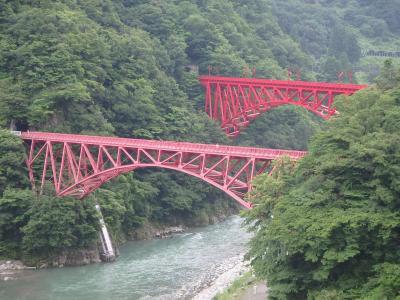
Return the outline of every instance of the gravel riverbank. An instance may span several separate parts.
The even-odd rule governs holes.
[[[213,281],[208,283],[209,285],[201,290],[197,295],[193,297],[193,300],[210,300],[218,294],[222,292],[229,287],[232,282],[237,278],[249,270],[248,263],[244,261],[244,257],[245,256],[241,255],[234,258],[227,262],[224,266],[220,268],[220,272],[217,272],[214,276]]]

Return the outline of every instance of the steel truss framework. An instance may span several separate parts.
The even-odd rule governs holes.
[[[221,126],[228,136],[234,137],[238,135],[241,129],[249,125],[250,121],[256,118],[262,113],[276,107],[289,104],[303,107],[325,119],[329,118],[337,112],[334,106],[334,97],[341,94],[350,95],[368,86],[365,85],[345,84],[323,83],[315,82],[272,80],[248,78],[239,78],[208,76],[200,76],[199,80],[205,88],[205,111],[211,118],[220,122]]]
[[[179,171],[201,179],[225,192],[246,208],[251,208],[251,203],[245,201],[244,196],[251,188],[252,179],[259,174],[274,171],[270,162],[285,155],[295,161],[306,155],[307,152],[213,145],[179,142],[159,141],[65,134],[33,132],[25,132],[20,135],[27,145],[29,152],[27,163],[30,178],[33,188],[41,194],[45,189],[53,189],[58,196],[73,196],[79,198],[83,198],[106,182],[117,176],[139,168],[152,167],[157,167]]]

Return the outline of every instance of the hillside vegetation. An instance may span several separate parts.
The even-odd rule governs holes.
[[[362,52],[368,50],[400,51],[400,22],[398,17],[400,13],[400,0],[354,0],[350,1],[334,0],[291,0],[285,1],[271,0],[272,10],[284,32],[288,34],[301,45],[302,49],[314,59],[313,68],[306,70],[315,74],[317,79],[325,81],[338,81],[338,73],[352,71],[357,79],[369,84],[377,76],[385,58],[373,57],[362,57]],[[343,81],[349,81],[348,76],[344,76]],[[396,61],[400,61],[399,57]]]
[[[382,75],[377,81],[377,85],[340,102],[340,115],[329,122],[327,128],[313,136],[310,144],[309,153],[296,167],[285,161],[278,163],[278,170],[271,176],[261,176],[256,179],[254,192],[255,208],[247,213],[247,221],[256,233],[249,254],[256,274],[267,281],[270,291],[268,296],[272,299],[399,299],[400,295],[400,102],[400,71],[387,62]]]
[[[318,118],[301,109],[283,107],[267,113],[258,119],[234,142],[228,140],[218,126],[205,115],[202,90],[197,79],[198,75],[208,73],[209,66],[213,67],[212,73],[228,76],[244,76],[247,70],[256,67],[257,77],[287,79],[287,69],[302,70],[302,79],[337,81],[337,70],[365,64],[359,53],[364,47],[376,45],[387,49],[398,44],[397,1],[354,1],[192,0],[188,1],[96,0],[85,1],[77,0],[0,0],[0,128],[0,179],[0,257],[37,261],[70,249],[85,248],[96,243],[98,222],[94,204],[99,201],[115,241],[122,242],[135,236],[135,230],[154,224],[208,224],[217,216],[239,210],[234,201],[206,184],[180,174],[155,170],[143,170],[119,177],[99,189],[83,201],[67,198],[57,199],[52,190],[46,190],[45,196],[37,196],[31,189],[24,164],[25,150],[21,141],[8,133],[8,129],[106,135],[153,139],[299,149],[307,149],[310,136],[324,125]],[[374,74],[365,71],[354,80],[372,81]],[[381,36],[374,31],[378,25],[385,29]],[[364,29],[356,21],[370,25]]]
[[[258,76],[273,78],[284,78],[286,66],[294,64],[299,67],[312,63],[310,59],[290,37],[282,31],[273,17],[267,1],[250,1],[244,6],[238,1],[81,1],[74,0],[56,1],[12,1],[0,0],[0,127],[21,130],[33,130],[169,140],[176,140],[223,144],[229,142],[220,129],[203,113],[203,92],[198,81],[196,67],[201,75],[208,72],[208,66],[218,67],[220,73],[229,76],[241,76],[245,67],[257,66]],[[23,164],[24,152],[21,141],[2,130],[0,140],[5,154],[0,194],[0,256],[9,258],[28,257],[45,257],[57,254],[60,250],[87,246],[96,240],[97,221],[94,209],[95,200],[100,203],[107,223],[116,241],[122,241],[135,235],[133,231],[151,223],[162,224],[208,224],[215,216],[227,214],[238,209],[236,204],[222,193],[199,181],[176,173],[146,170],[123,176],[104,186],[82,202],[71,199],[55,199],[53,190],[48,190],[39,198],[31,193]],[[280,145],[283,147],[304,147],[311,129],[307,129],[304,134]],[[298,117],[292,123],[301,123],[303,127],[312,127]]]

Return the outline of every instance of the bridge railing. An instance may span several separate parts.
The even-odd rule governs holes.
[[[294,158],[298,158],[306,155],[306,151],[266,149],[253,147],[234,146],[230,146],[214,144],[200,144],[184,142],[162,141],[153,140],[135,139],[112,137],[78,135],[41,132],[23,132],[20,134],[23,139],[41,141],[49,141],[62,143],[66,142],[72,144],[102,145],[107,146],[118,147],[145,148],[155,150],[171,151],[200,152],[207,154],[223,154],[244,156],[266,158],[274,158],[278,156],[286,155]]]

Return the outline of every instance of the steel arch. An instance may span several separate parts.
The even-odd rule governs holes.
[[[278,80],[247,78],[240,78],[213,76],[200,76],[199,79],[205,90],[205,111],[212,119],[220,122],[221,126],[228,136],[234,137],[238,135],[242,129],[250,124],[250,121],[255,119],[262,113],[283,105],[291,105],[300,106],[316,114],[324,119],[328,119],[337,112],[334,106],[334,98],[338,95],[350,95],[368,86],[364,85],[333,83],[307,82],[302,81]]]
[[[112,178],[139,168],[156,167],[179,171],[198,178],[220,189],[230,196],[247,209],[251,207],[251,203],[245,201],[244,196],[251,188],[251,183],[254,177],[264,172],[272,172],[272,161],[283,156],[287,156],[293,160],[298,160],[304,156],[307,152],[217,145],[200,144],[180,142],[146,140],[66,134],[35,132],[22,132],[21,137],[29,147],[29,152],[27,163],[30,178],[33,188],[42,193],[47,182],[50,182],[58,196],[73,196],[79,198],[83,198]]]

